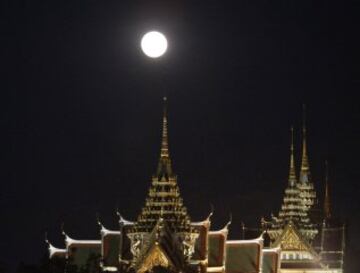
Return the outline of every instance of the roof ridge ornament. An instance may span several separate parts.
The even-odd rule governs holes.
[[[96,221],[99,227],[102,228],[104,227],[101,222],[99,213],[97,211],[96,213]]]
[[[214,212],[213,206],[214,205],[210,204],[211,206],[211,210],[207,217],[205,218],[206,219],[198,222],[193,222],[190,224],[194,225],[197,225],[210,224],[211,220],[211,218]]]
[[[45,239],[45,243],[48,244],[49,247],[51,244],[48,239],[48,233],[46,230],[44,236]]]
[[[64,228],[64,222],[62,222],[60,226],[61,232],[62,235],[67,236],[67,235]]]
[[[229,229],[229,227],[232,223],[232,213],[229,214],[229,219],[225,226],[220,230],[222,231],[228,231]]]
[[[118,209],[116,213],[118,215],[119,219],[119,223],[122,223],[124,225],[131,225],[135,223],[133,222],[128,220],[123,217],[119,211]]]
[[[67,252],[67,249],[58,248],[51,244],[48,239],[48,233],[49,232],[45,231],[45,243],[46,243],[48,248],[49,254],[50,259],[54,256],[60,253],[65,254],[66,256]]]
[[[228,227],[229,226],[232,224],[232,213],[230,212],[229,216],[229,220],[226,226]]]
[[[209,221],[210,221],[210,220],[214,213],[214,205],[212,204],[210,204],[210,208],[211,208],[210,212],[206,220]]]

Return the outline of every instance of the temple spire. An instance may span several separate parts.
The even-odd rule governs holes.
[[[303,183],[309,183],[310,177],[309,178],[310,174],[309,162],[307,152],[307,145],[306,138],[307,134],[306,129],[306,107],[304,103],[303,105],[303,117],[302,136],[302,156],[300,172],[300,182]]]
[[[325,161],[326,174],[325,175],[325,188],[324,205],[324,213],[325,219],[327,219],[331,218],[331,204],[330,197],[329,186],[328,177],[329,179],[328,163],[329,162]]]
[[[291,137],[290,154],[290,162],[289,177],[288,181],[290,186],[293,187],[295,186],[296,182],[296,174],[294,158],[294,137],[293,128],[292,126],[290,130],[291,132]]]
[[[170,158],[168,140],[168,136],[167,115],[167,98],[165,97],[163,98],[164,104],[163,116],[162,127],[162,137],[161,144],[160,157],[157,170],[157,176],[160,178],[164,176],[168,178],[172,175],[171,159]]]
[[[188,232],[192,230],[190,217],[187,212],[187,209],[184,205],[182,197],[181,197],[176,175],[172,172],[168,141],[167,112],[166,97],[164,97],[164,110],[162,122],[162,132],[160,154],[157,171],[153,176],[146,200],[144,205],[131,232],[152,232],[155,227],[159,227],[159,223],[163,228],[165,223],[170,230],[180,232]]]

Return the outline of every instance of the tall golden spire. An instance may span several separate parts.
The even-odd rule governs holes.
[[[328,178],[329,174],[328,167],[328,163],[326,160],[325,163],[326,172],[325,179],[325,188],[324,205],[324,213],[325,219],[327,219],[331,218],[331,205],[330,196],[329,185]]]
[[[167,222],[167,224],[171,230],[175,230],[179,232],[189,232],[191,229],[190,223],[191,223],[190,217],[187,212],[187,209],[184,205],[177,182],[177,177],[172,173],[171,162],[168,144],[167,110],[166,99],[164,96],[164,110],[162,122],[162,132],[160,154],[157,171],[153,177],[151,184],[145,204],[140,213],[135,224],[134,231],[139,232],[151,232],[159,221]]]
[[[170,158],[168,140],[168,135],[167,114],[167,98],[165,97],[163,98],[164,104],[163,116],[162,127],[162,137],[161,144],[160,157],[157,170],[157,176],[160,178],[164,176],[165,176],[165,178],[172,176],[171,160]]]
[[[291,132],[291,137],[290,154],[290,162],[289,177],[288,181],[290,186],[293,187],[295,186],[296,182],[296,173],[294,159],[294,134],[293,132],[294,130],[292,126],[290,130]]]
[[[306,132],[306,107],[304,103],[303,106],[303,117],[302,136],[302,156],[300,172],[300,182],[305,183],[309,183],[310,177],[309,161],[308,158],[307,151]]]

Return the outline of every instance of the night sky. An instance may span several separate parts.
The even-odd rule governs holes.
[[[0,262],[5,263],[9,270],[14,270],[19,262],[36,263],[47,253],[43,233],[48,230],[50,242],[62,248],[61,222],[71,237],[82,239],[99,238],[96,216],[98,212],[104,225],[111,230],[117,228],[116,206],[128,219],[135,219],[143,204],[159,155],[163,94],[168,95],[170,151],[184,201],[194,221],[205,219],[214,204],[213,228],[220,228],[228,221],[229,213],[233,215],[230,238],[239,237],[242,220],[249,226],[258,224],[260,217],[278,212],[287,181],[289,158],[290,126],[295,125],[296,162],[299,167],[300,157],[302,103],[307,105],[308,148],[312,174],[318,194],[322,200],[324,179],[324,160],[329,160],[333,212],[348,223],[347,260],[348,273],[359,273],[360,240],[359,191],[360,124],[359,89],[359,5],[352,1],[267,1],[261,0],[229,1],[117,1],[28,1],[3,3],[1,22],[1,55],[3,69],[1,83],[1,131],[0,246]],[[144,56],[139,47],[141,35],[152,28],[164,32],[169,42],[169,50],[163,58],[152,60]]]

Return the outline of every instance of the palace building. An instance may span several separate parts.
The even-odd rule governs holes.
[[[282,204],[277,215],[272,215],[270,220],[261,219],[261,227],[257,228],[247,228],[243,226],[243,238],[247,238],[247,234],[265,233],[268,239],[268,245],[272,247],[277,247],[281,248],[281,273],[342,273],[344,260],[345,248],[345,224],[331,214],[331,208],[327,164],[326,169],[324,203],[322,209],[311,176],[307,150],[305,117],[304,113],[304,118],[302,132],[302,150],[300,171],[298,180],[296,173],[294,154],[293,127],[291,130],[290,158],[289,168],[288,183],[285,189]]]
[[[205,220],[196,222],[192,221],[180,193],[176,175],[172,168],[168,139],[168,127],[166,99],[164,97],[164,112],[162,122],[162,135],[159,162],[142,209],[135,221],[127,221],[118,212],[119,226],[117,230],[109,230],[99,222],[99,238],[95,240],[83,240],[73,239],[63,231],[65,239],[64,248],[56,248],[47,240],[50,258],[65,261],[67,271],[98,272],[90,269],[98,268],[101,272],[131,272],[135,273],[160,272],[239,273],[342,273],[345,245],[345,226],[333,217],[331,209],[329,185],[327,176],[324,203],[324,207],[320,209],[317,195],[311,178],[306,143],[306,129],[303,125],[303,136],[302,159],[299,179],[297,179],[294,155],[293,130],[291,130],[290,165],[288,184],[285,191],[282,205],[277,215],[272,215],[269,220],[262,219],[259,227],[252,229],[242,225],[243,235],[240,240],[229,240],[228,235],[231,221],[220,230],[211,230],[211,212]]]
[[[162,134],[160,156],[156,172],[153,176],[145,203],[135,222],[126,220],[118,213],[120,227],[116,230],[108,230],[100,223],[100,232],[98,240],[75,240],[63,231],[65,238],[65,248],[56,248],[47,240],[50,255],[50,259],[62,259],[66,261],[66,271],[95,272],[90,269],[98,266],[102,272],[132,272],[136,273],[155,272],[241,273],[278,273],[280,268],[280,248],[264,248],[263,234],[247,240],[228,240],[230,221],[220,230],[211,230],[211,214],[202,221],[196,222],[192,221],[182,199],[177,181],[177,177],[172,168],[171,159],[169,151],[166,100],[164,97],[164,113],[162,123]]]

